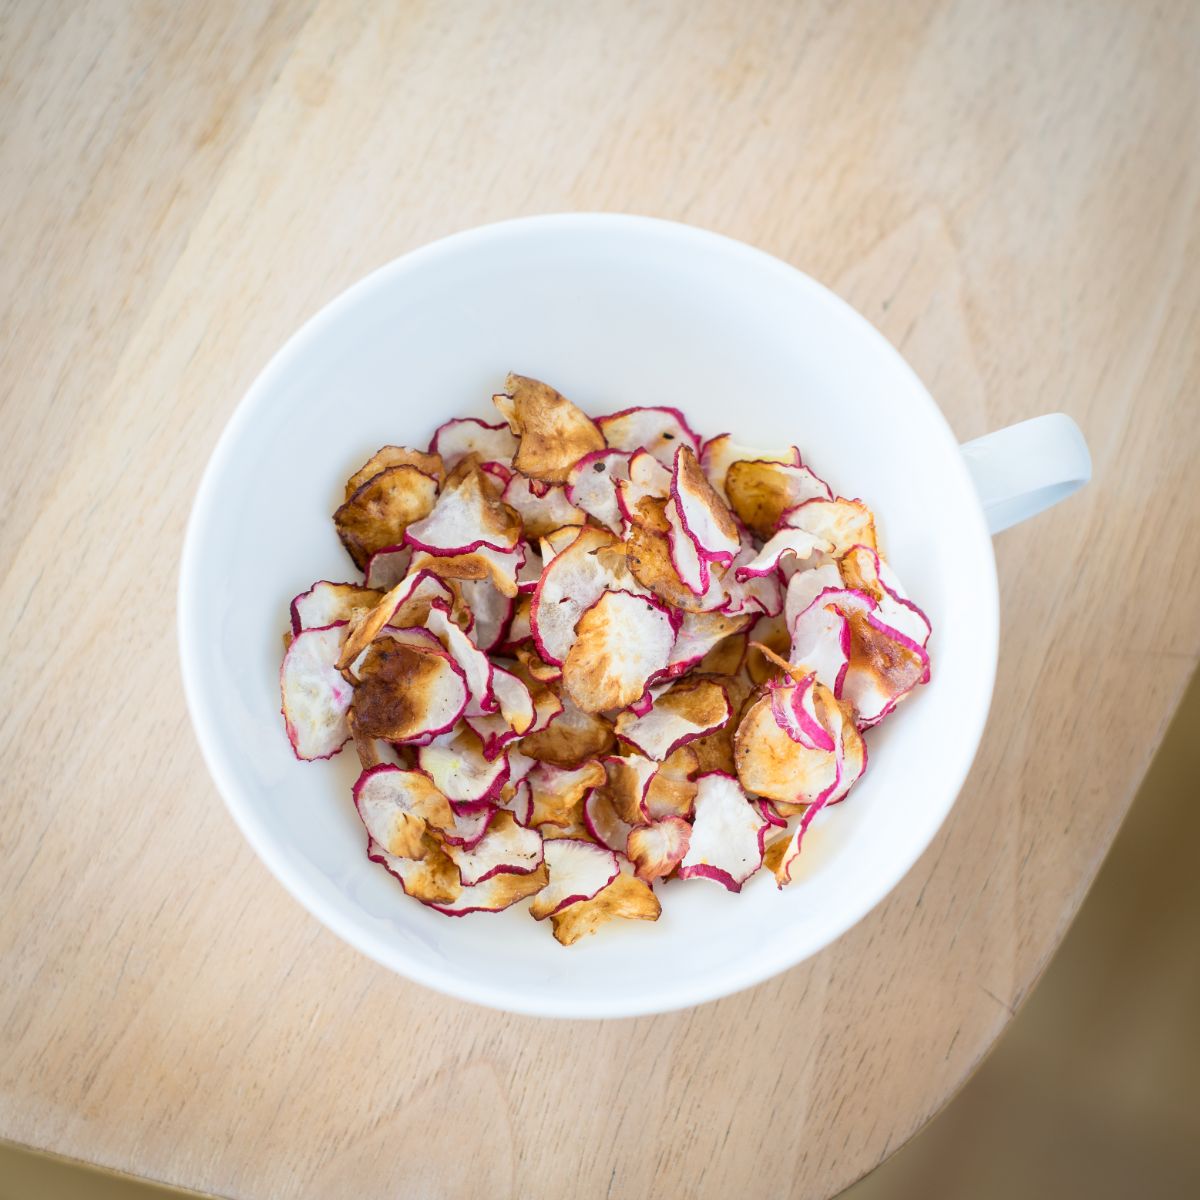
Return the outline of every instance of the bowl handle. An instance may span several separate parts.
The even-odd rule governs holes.
[[[988,434],[961,445],[961,450],[981,500],[992,535],[1031,517],[1074,493],[1091,479],[1091,457],[1083,434],[1073,419],[1062,412],[1035,417]]]

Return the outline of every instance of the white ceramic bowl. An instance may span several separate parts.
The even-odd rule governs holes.
[[[988,523],[961,451],[939,408],[895,350],[844,302],[800,272],[743,244],[687,227],[631,216],[569,215],[518,220],[463,233],[409,254],[371,274],[316,315],[277,353],[243,400],[215,450],[196,498],[184,549],[179,598],[179,636],[187,699],[205,760],[237,824],[271,871],[306,908],[351,945],[412,980],[477,1003],[530,1014],[591,1018],[641,1014],[696,1004],[762,981],[822,949],[866,914],[908,871],[949,813],[974,757],[989,707],[998,643],[997,586]],[[749,444],[795,443],[838,493],[865,498],[878,514],[885,549],[906,586],[931,616],[933,680],[868,738],[871,767],[849,800],[815,821],[800,880],[781,893],[764,871],[736,896],[703,879],[662,887],[663,913],[658,923],[619,922],[566,950],[522,909],[450,920],[405,897],[395,880],[364,856],[365,836],[349,797],[357,765],[352,749],[326,763],[295,760],[279,715],[278,669],[288,600],[315,580],[356,577],[329,520],[344,480],[383,442],[425,445],[437,424],[455,415],[490,415],[490,397],[510,370],[545,378],[592,414],[643,404],[676,404],[706,436],[729,430]]]

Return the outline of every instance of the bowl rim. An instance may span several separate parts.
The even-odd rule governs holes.
[[[975,509],[965,517],[988,547],[975,620],[985,666],[984,699],[958,757],[955,784],[947,788],[936,813],[929,814],[929,835],[914,851],[850,901],[824,943],[795,952],[788,946],[703,981],[660,988],[654,998],[603,995],[569,1003],[482,979],[467,981],[405,957],[341,913],[308,883],[275,841],[268,824],[258,814],[223,754],[221,736],[200,684],[200,647],[192,634],[197,603],[200,531],[211,518],[219,499],[218,478],[244,427],[305,347],[354,306],[416,266],[534,230],[569,230],[585,236],[597,232],[636,232],[686,241],[757,270],[787,275],[792,282],[847,317],[865,339],[874,340],[898,371],[908,376],[956,452],[959,444],[943,411],[905,358],[875,326],[841,297],[798,268],[752,245],[702,228],[659,218],[622,213],[576,212],[520,217],[465,229],[413,249],[376,268],[327,302],[296,329],[261,369],[229,417],[209,457],[196,492],[186,526],[177,589],[177,631],[183,687],[190,718],[206,767],[233,820],[262,862],[297,902],[340,938],[377,963],[417,983],[461,1000],[520,1015],[569,1019],[635,1017],[678,1010],[728,996],[762,982],[822,952],[853,928],[898,886],[935,839],[956,802],[975,759],[991,707],[999,652],[999,590],[991,535],[965,460],[957,453],[943,455],[947,470],[959,473]]]

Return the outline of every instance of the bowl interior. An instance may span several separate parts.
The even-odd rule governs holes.
[[[715,997],[764,978],[822,948],[885,896],[926,846],[951,806],[973,757],[989,704],[996,653],[996,587],[990,539],[949,427],[914,375],[881,336],[833,295],[777,260],[712,234],[639,218],[576,216],[509,222],[445,240],[383,268],[328,306],[279,352],[244,400],[212,457],[189,528],[180,591],[180,634],[187,695],[204,754],[234,817],[269,867],[304,905],[353,945],[411,978],[472,1000],[518,1011],[558,1015],[619,1015],[661,1010]],[[349,798],[357,763],[351,748],[327,763],[300,763],[292,756],[279,715],[278,671],[288,600],[316,580],[356,578],[329,520],[344,481],[380,444],[425,445],[437,424],[455,415],[493,416],[490,399],[509,369],[544,378],[594,415],[636,404],[676,404],[704,436],[730,430],[750,445],[796,444],[839,494],[863,497],[877,512],[883,544],[897,572],[933,620],[933,681],[868,738],[870,768],[849,799],[814,822],[800,880],[781,893],[762,872],[737,897],[702,879],[661,888],[663,916],[656,924],[619,922],[567,950],[523,910],[449,920],[406,898],[394,880],[364,856],[365,836]]]

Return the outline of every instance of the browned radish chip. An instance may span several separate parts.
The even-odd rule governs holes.
[[[675,639],[674,615],[656,599],[621,590],[605,591],[577,622],[575,639],[563,662],[563,684],[576,706],[585,712],[592,713],[629,706],[643,694],[651,677],[667,666]]]
[[[747,672],[754,685],[760,685],[775,677],[780,670],[787,672],[789,667],[788,658],[791,648],[791,637],[782,617],[761,619],[755,626],[746,659]]]
[[[568,478],[567,496],[570,503],[615,533],[622,534],[625,522],[617,497],[618,482],[629,478],[629,455],[621,450],[594,451],[584,456],[571,468]]]
[[[359,621],[352,626],[337,664],[339,670],[348,667],[378,635],[383,628],[389,624],[402,628],[422,626],[427,619],[431,606],[436,601],[452,606],[455,598],[449,586],[432,572],[418,571],[398,583]]]
[[[925,613],[909,599],[894,572],[876,551],[862,545],[854,547],[839,560],[839,570],[847,588],[868,592],[876,601],[876,614],[879,620],[922,647],[926,645],[931,633],[931,625]]]
[[[668,816],[691,817],[696,793],[695,777],[700,769],[699,759],[693,750],[691,743],[678,748],[659,764],[645,787],[641,806],[644,820],[655,820]]]
[[[358,670],[360,682],[354,690],[352,706],[357,727],[365,736],[378,737],[397,742],[422,741],[452,729],[467,708],[469,692],[462,670],[445,651],[404,644],[389,636],[382,636],[369,646]]]
[[[528,874],[501,873],[494,875],[483,882],[472,887],[463,887],[455,898],[448,901],[428,900],[428,906],[447,916],[458,917],[470,914],[501,911],[538,892],[546,886],[548,875],[544,862]]]
[[[875,612],[861,609],[847,613],[849,635],[849,657],[840,693],[854,709],[858,726],[868,728],[878,723],[917,686],[929,680],[929,655],[921,645],[880,621]]]
[[[353,697],[353,690],[336,668],[346,634],[347,624],[341,623],[322,629],[307,629],[294,636],[284,656],[280,676],[282,711],[288,736],[297,758],[308,760],[327,758],[338,752],[351,735],[347,717]]]
[[[533,491],[530,479],[519,473],[514,473],[504,489],[502,500],[520,516],[525,537],[529,539],[539,538],[562,527],[584,525],[587,513],[570,499],[566,488],[557,485],[548,487],[539,494]]]
[[[470,454],[476,456],[478,461],[510,464],[516,452],[517,444],[512,433],[504,423],[489,424],[476,418],[460,418],[444,423],[435,433],[430,445],[430,452],[440,456],[447,469],[451,469]]]
[[[624,854],[630,830],[634,827],[618,814],[609,787],[602,786],[591,789],[584,797],[583,818],[588,831],[595,840],[615,852]]]
[[[426,904],[434,906],[452,903],[463,893],[458,871],[441,846],[426,834],[419,859],[407,858],[391,854],[372,838],[368,839],[367,853],[369,860],[385,867],[401,884],[406,894]]]
[[[373,608],[383,596],[380,592],[353,584],[318,581],[307,591],[295,597],[290,605],[290,611],[293,635],[305,629],[323,628],[336,623],[347,622],[356,613]]]
[[[408,464],[387,468],[362,485],[335,512],[334,521],[339,537],[356,565],[364,571],[374,551],[401,543],[409,525],[426,517],[433,509],[439,485],[434,478]]]
[[[719,581],[714,580],[707,593],[698,598],[684,582],[673,564],[668,536],[645,522],[631,525],[626,544],[626,559],[629,571],[639,584],[648,589],[669,605],[687,612],[712,611],[720,608],[726,599],[725,593]],[[642,501],[642,511],[652,511],[651,505],[661,515],[665,501]],[[664,517],[663,526],[668,526]]]
[[[526,777],[532,793],[532,814],[528,822],[534,826],[549,824],[563,826],[583,821],[583,799],[589,791],[604,784],[606,780],[605,769],[599,761],[591,760],[576,768],[560,768],[544,762],[538,763]]]
[[[528,477],[550,484],[566,484],[571,467],[586,454],[606,448],[603,434],[583,412],[554,389],[537,380],[515,374],[508,374],[503,392],[492,398],[519,442],[513,463],[517,470]]]
[[[419,771],[404,770],[385,763],[362,772],[354,786],[353,797],[359,817],[371,838],[390,854],[404,858],[420,857],[422,850],[422,838],[427,825],[439,828],[453,828],[455,818],[449,802],[428,777]]]
[[[668,665],[668,675],[682,674],[695,667],[709,673],[718,674],[734,673],[740,665],[745,648],[745,640],[734,637],[747,629],[753,618],[747,615],[731,616],[718,611],[707,613],[684,612]],[[718,651],[721,647],[725,648],[721,666],[707,665],[707,656]]]
[[[444,478],[445,470],[441,457],[435,453],[427,453],[404,447],[387,445],[380,448],[347,482],[343,499],[349,500],[358,488],[388,468],[403,465],[412,466],[439,482]]]
[[[567,548],[578,538],[580,531],[578,526],[571,525],[562,527],[545,535],[539,539],[539,555],[543,571],[557,555]]]
[[[562,946],[568,946],[594,932],[602,925],[615,918],[656,921],[661,913],[661,905],[650,886],[633,876],[621,873],[591,899],[572,903],[551,915],[554,936]]]
[[[849,618],[853,613],[873,611],[876,602],[866,593],[842,588],[824,591],[797,617],[792,629],[790,663],[801,671],[815,673],[818,682],[830,689],[836,697],[841,697],[852,650],[852,638]]]
[[[682,445],[676,453],[671,486],[671,497],[683,528],[695,546],[700,557],[707,562],[719,562],[728,566],[741,549],[741,535],[731,512],[724,499],[713,488],[705,476],[691,447]]]
[[[801,503],[785,512],[781,519],[784,526],[803,530],[831,544],[833,555],[840,557],[857,544],[873,549],[877,548],[876,532],[872,513],[861,500],[839,498],[833,499],[814,498]]]
[[[700,453],[701,466],[709,480],[717,491],[724,495],[728,469],[736,461],[778,462],[793,465],[800,465],[799,451],[794,447],[788,447],[780,452],[766,451],[739,444],[728,434],[721,434],[705,442]]]
[[[367,587],[385,592],[391,589],[408,575],[412,556],[412,548],[406,545],[384,547],[374,552],[368,561],[365,571],[365,582]]]
[[[529,688],[518,676],[497,665],[493,665],[492,687],[502,718],[519,737],[533,730],[536,716],[534,700]]]
[[[698,781],[695,818],[692,825],[689,845],[679,867],[680,878],[704,877],[715,880],[732,892],[739,892],[743,884],[762,865],[765,835],[769,825],[758,807],[750,802],[736,779],[728,775],[717,773],[702,776]]]
[[[535,919],[541,920],[578,901],[590,899],[619,875],[618,860],[613,852],[591,841],[566,838],[547,841],[544,850],[549,879],[547,886],[534,897],[530,910]]]
[[[768,539],[778,527],[785,513],[812,499],[828,500],[832,494],[827,484],[803,465],[764,461],[741,460],[730,463],[725,480],[725,491],[735,512],[747,527],[760,537]]]
[[[776,721],[771,696],[763,695],[750,707],[739,724],[734,741],[734,754],[738,778],[745,791],[773,801],[793,803],[811,803],[832,790],[838,781],[835,752],[811,748],[793,739]],[[815,687],[818,698],[829,693],[818,683]]]
[[[734,569],[735,578],[740,582],[745,582],[749,579],[773,574],[778,570],[785,555],[790,556],[797,560],[802,561],[818,553],[827,552],[832,548],[830,543],[800,529],[783,529],[769,538],[754,557]]]
[[[525,644],[516,647],[514,655],[525,676],[536,682],[545,684],[558,683],[562,676],[562,666],[545,663],[537,653],[533,645]]]
[[[489,580],[502,595],[511,598],[518,594],[517,576],[523,561],[523,546],[519,544],[510,551],[500,551],[484,546],[472,552],[460,555],[436,554],[425,551],[414,552],[410,570],[414,573],[427,570],[448,581]]]
[[[476,886],[498,875],[506,874],[515,875],[529,874],[540,866],[543,860],[543,845],[541,836],[534,830],[526,828],[519,824],[512,813],[506,810],[499,810],[495,814],[485,834],[471,849],[447,843],[445,852],[458,868],[464,888]]]
[[[428,516],[409,525],[403,539],[417,551],[443,556],[468,554],[484,548],[505,552],[514,550],[520,538],[521,522],[518,514],[491,494],[481,471],[473,471],[454,488],[447,483]]]
[[[634,866],[636,876],[648,883],[670,875],[688,852],[692,828],[688,821],[678,816],[666,816],[648,825],[636,827],[630,831],[627,841],[627,854]]]
[[[484,754],[482,741],[471,729],[460,727],[457,731],[417,750],[417,761],[421,769],[449,800],[457,804],[486,802],[495,803],[508,778],[508,761],[503,755],[489,761]]]
[[[547,663],[561,665],[575,639],[575,627],[581,615],[606,591],[627,587],[632,582],[624,563],[623,548],[618,538],[606,531],[584,526],[569,545],[549,560],[534,592],[531,610],[531,629],[540,655]],[[619,570],[613,566],[612,552],[620,551]]]
[[[644,450],[635,450],[629,459],[627,478],[617,480],[616,491],[618,506],[624,519],[631,524],[638,524],[650,519],[642,510],[642,502],[647,499],[662,500],[669,498],[672,477],[670,469]]]
[[[612,804],[614,812],[619,819],[630,826],[647,821],[647,810],[645,806],[646,791],[659,764],[641,755],[615,756],[603,758],[607,781],[600,789]]]
[[[550,716],[548,723],[543,726],[536,722],[531,732],[519,741],[522,752],[532,758],[560,767],[574,767],[588,759],[603,757],[613,749],[615,741],[612,725],[600,715],[584,713],[566,695],[556,698],[561,708],[559,712]],[[549,701],[544,697],[535,695],[535,705],[549,705]]]
[[[674,407],[633,407],[597,419],[596,423],[611,448],[631,453],[638,450],[646,451],[668,468],[673,465],[677,448],[685,445],[695,456],[700,450],[699,438],[691,429],[682,413]]]
[[[621,712],[616,721],[616,733],[624,741],[649,758],[660,762],[680,746],[721,726],[730,717],[730,706],[725,692],[721,686],[711,680],[677,684],[655,698],[650,712],[640,718],[629,712]]]

